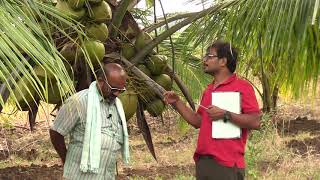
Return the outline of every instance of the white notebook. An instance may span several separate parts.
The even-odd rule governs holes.
[[[242,113],[241,112],[241,97],[240,92],[213,92],[212,95],[212,105],[214,105],[220,108],[238,114]],[[234,124],[229,121],[225,122],[221,119],[222,120],[212,121],[212,138],[223,139],[240,138],[241,136],[241,128]]]

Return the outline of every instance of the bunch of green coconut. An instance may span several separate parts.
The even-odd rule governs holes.
[[[18,87],[14,89],[14,93],[18,103],[17,106],[20,110],[25,111],[29,110],[29,108],[35,105],[38,105],[40,99],[46,99],[48,103],[53,104],[60,104],[62,100],[62,99],[67,93],[61,95],[59,88],[60,85],[58,83],[55,79],[53,74],[49,72],[43,67],[39,66],[34,66],[33,70],[38,79],[37,81],[36,79],[36,85],[33,85],[33,83],[29,81],[26,77],[23,76],[17,83]],[[70,65],[71,64],[65,63],[64,64],[67,70],[68,75],[72,78],[72,69]],[[48,87],[47,91],[43,91],[42,87]],[[39,95],[39,91],[36,91],[40,89],[40,93]]]
[[[125,98],[122,98],[123,102],[130,102],[130,108],[126,109],[127,110],[126,114],[129,118],[133,116],[136,108],[138,99],[142,101],[145,109],[147,110],[149,114],[155,117],[160,116],[165,109],[165,105],[163,101],[156,94],[156,93],[141,80],[137,80],[134,82],[135,86],[135,92],[128,91],[129,96],[125,94]],[[167,67],[167,62],[168,60],[166,56],[157,54],[155,51],[152,51],[144,60],[139,62],[140,63],[135,66],[148,76],[165,89],[170,91],[172,88],[172,80],[170,76],[164,73]],[[121,55],[130,61],[134,56],[138,52],[144,48],[151,40],[152,42],[152,37],[148,33],[144,32],[140,32],[131,42],[123,42],[121,46]]]
[[[78,38],[77,42],[69,41],[59,45],[58,49],[66,61],[65,65],[69,70],[71,77],[73,74],[72,65],[76,63],[79,59],[90,58],[92,63],[91,65],[95,70],[101,67],[100,65],[103,60],[106,53],[104,42],[107,41],[109,33],[107,24],[112,19],[112,11],[108,3],[103,0],[58,0],[55,7],[60,11],[85,25],[85,32],[89,39]],[[152,89],[139,79],[135,78],[129,78],[133,81],[129,83],[128,90],[119,97],[122,101],[127,119],[130,119],[136,112],[138,101],[142,101],[146,110],[154,117],[161,115],[166,106],[158,96],[154,93]],[[167,90],[171,90],[172,86],[172,80],[165,72],[167,65],[167,58],[168,57],[151,52],[145,59],[135,66],[138,68],[157,83]],[[140,32],[137,36],[132,39],[121,43],[121,47],[118,48],[120,54],[129,60],[138,52],[144,48],[152,39],[150,35],[144,32]],[[46,74],[45,68],[35,67],[34,70],[41,81],[48,82],[52,82],[48,88],[48,103],[58,104],[62,101],[58,86],[55,82],[52,75],[43,75]],[[22,110],[28,110],[28,105],[33,104],[37,99],[32,99],[31,96],[38,97],[36,91],[33,87],[29,87],[30,91],[17,96],[18,101]],[[61,28],[68,28],[62,24]],[[20,81],[25,81],[23,77]]]
[[[73,74],[72,65],[78,60],[86,56],[91,59],[93,67],[99,67],[99,64],[102,60],[105,54],[105,48],[103,42],[105,42],[108,37],[108,30],[107,25],[103,23],[111,19],[112,15],[111,9],[107,2],[100,0],[89,0],[89,7],[85,6],[86,0],[59,0],[53,5],[60,11],[66,15],[80,22],[91,22],[89,23],[84,23],[86,26],[86,35],[91,39],[82,40],[78,42],[69,42],[62,44],[62,48],[58,48],[58,49],[65,60],[64,64],[70,75],[72,78]],[[38,87],[32,86],[30,81],[29,83],[24,76],[18,83],[18,88],[14,92],[18,103],[17,105],[20,110],[29,110],[29,107],[38,102],[41,96],[46,97],[42,94],[38,94],[36,90]],[[49,73],[45,67],[36,66],[32,68],[39,79],[41,84],[43,85],[48,81],[48,95],[47,102],[51,104],[58,104],[62,101],[58,85],[57,84],[53,75]],[[34,13],[29,10],[26,10],[26,13]],[[62,28],[68,28],[62,24],[61,25]],[[28,90],[24,91],[27,85]],[[40,22],[40,27],[44,28],[42,25]]]

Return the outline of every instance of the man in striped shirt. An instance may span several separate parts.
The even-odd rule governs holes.
[[[80,170],[80,165],[86,125],[88,94],[88,89],[83,90],[68,98],[59,111],[53,125],[50,130],[50,135],[52,143],[54,147],[61,159],[64,166],[63,176],[65,179],[104,180],[115,179],[115,172],[116,158],[119,151],[122,147],[124,143],[124,130],[126,124],[122,123],[124,115],[122,116],[123,109],[122,105],[115,102],[118,101],[117,96],[125,90],[127,75],[124,70],[120,65],[113,63],[103,65],[103,68],[97,74],[97,88],[99,92],[99,99],[101,115],[101,151],[99,169],[97,173],[84,172]],[[64,136],[69,135],[69,140],[68,149],[66,148]]]

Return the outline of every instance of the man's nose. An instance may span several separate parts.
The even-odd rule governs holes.
[[[116,91],[114,92],[113,93],[114,96],[119,96],[120,94],[120,92],[118,91]]]

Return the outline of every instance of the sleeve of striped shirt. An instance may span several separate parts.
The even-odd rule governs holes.
[[[53,130],[64,136],[66,136],[73,128],[79,120],[79,115],[81,111],[81,106],[79,100],[78,102],[75,98],[71,98],[66,101],[66,102],[60,109],[55,119],[52,127],[50,128]]]

